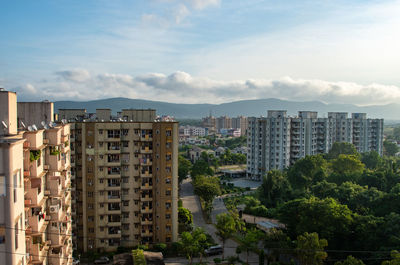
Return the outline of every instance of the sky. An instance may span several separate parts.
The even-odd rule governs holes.
[[[17,93],[20,100],[86,100],[116,97],[125,97],[179,103],[220,103],[246,99],[273,98],[301,101],[319,100],[328,103],[348,103],[362,105],[397,103],[400,98],[400,0],[287,0],[283,1],[269,0],[89,0],[82,1],[68,0],[22,0],[18,1],[1,1],[0,6],[0,86]]]

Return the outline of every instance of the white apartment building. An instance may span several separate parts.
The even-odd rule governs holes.
[[[334,142],[346,142],[354,144],[358,152],[366,152],[374,150],[383,155],[383,119],[367,119],[366,113],[353,113],[351,118],[348,118],[348,113],[342,112],[328,112],[328,118],[317,118],[317,112],[307,111],[300,111],[296,117],[288,117],[286,111],[281,110],[279,111],[268,111],[267,117],[256,118],[254,117],[248,118],[248,123],[247,144],[248,148],[247,159],[247,177],[254,179],[261,179],[269,170],[274,169],[282,170],[290,165],[294,164],[297,160],[306,156],[325,153],[328,153]]]

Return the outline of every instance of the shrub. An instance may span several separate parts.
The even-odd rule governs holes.
[[[136,265],[145,265],[147,264],[146,261],[144,254],[144,251],[141,249],[135,249],[137,250],[132,250],[132,254],[134,263]]]
[[[213,261],[214,259],[214,263],[218,264],[221,263],[222,259],[221,261],[221,258],[214,258]]]

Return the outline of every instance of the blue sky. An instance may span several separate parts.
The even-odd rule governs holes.
[[[274,97],[293,100],[319,100],[327,102],[343,102],[363,105],[391,103],[400,100],[399,78],[400,66],[400,1],[338,0],[309,1],[303,0],[272,1],[262,0],[187,0],[105,1],[101,0],[85,1],[27,1],[5,1],[1,2],[0,31],[0,86],[17,91],[22,100],[37,100],[47,98],[51,100],[70,99],[80,100],[122,96],[174,102],[198,103],[202,102],[217,103],[235,100]]]

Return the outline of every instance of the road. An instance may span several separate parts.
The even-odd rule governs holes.
[[[216,243],[222,245],[221,241],[216,235],[217,230],[214,225],[216,222],[216,217],[218,214],[228,212],[223,202],[222,198],[216,198],[213,203],[213,211],[211,216],[213,224],[207,224],[204,219],[201,209],[200,201],[198,197],[194,193],[193,187],[191,183],[191,178],[184,180],[181,186],[181,198],[183,203],[183,207],[189,209],[192,213],[194,226],[199,227],[203,227],[207,233],[208,233],[212,236]],[[232,256],[236,256],[236,248],[238,244],[234,240],[228,239],[225,244],[225,257]],[[165,263],[170,265],[187,264],[187,260],[179,258],[169,258],[165,260]],[[258,256],[253,253],[250,253],[249,258],[249,264],[258,264]],[[218,257],[221,258],[221,255],[211,256],[205,259],[209,262],[213,262],[213,259]],[[240,256],[240,259],[244,261],[246,260],[246,256],[243,252]],[[198,262],[197,257],[194,261]]]

